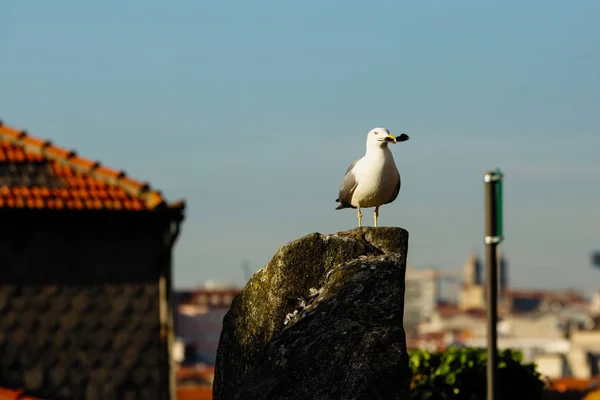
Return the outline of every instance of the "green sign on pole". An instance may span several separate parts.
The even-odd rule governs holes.
[[[485,242],[488,243],[499,243],[503,241],[503,185],[503,175],[499,168],[494,171],[489,171],[484,174],[484,180],[486,188],[486,225],[487,223]]]
[[[503,194],[502,190],[503,180],[503,175],[499,168],[495,172],[497,177],[496,188],[496,215],[497,220],[496,222],[497,232],[496,234],[502,241],[504,236],[503,233]]]

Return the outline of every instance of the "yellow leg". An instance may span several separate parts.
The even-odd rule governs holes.
[[[362,214],[359,206],[358,209],[358,215],[357,213],[359,227],[363,226],[362,225]]]
[[[378,211],[379,207],[375,207],[374,214],[374,227],[377,227],[377,225]]]

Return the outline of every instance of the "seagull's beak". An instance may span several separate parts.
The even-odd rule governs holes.
[[[389,134],[382,140],[386,142],[391,142],[395,144],[397,141],[396,142],[396,137],[390,134]]]

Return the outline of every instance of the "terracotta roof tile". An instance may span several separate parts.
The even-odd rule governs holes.
[[[596,387],[600,384],[600,376],[595,376],[589,379],[584,379],[569,377],[564,377],[555,379],[551,381],[551,388],[555,390],[560,392],[564,392],[570,390],[584,390]]]
[[[12,390],[1,388],[0,389],[0,400],[42,400],[42,399],[24,394],[23,390]]]
[[[44,154],[48,157],[54,160],[66,160],[70,158],[76,154],[73,150],[66,149],[56,146],[52,146],[50,147],[49,147],[44,150]]]
[[[14,129],[7,129],[3,134],[5,137],[10,138],[14,140],[18,140],[27,135],[27,132],[24,130],[18,131]]]
[[[121,188],[128,192],[130,194],[134,196],[139,196],[143,192],[149,190],[149,185],[146,183],[137,181],[132,179],[127,176],[121,177],[120,184]]]
[[[92,169],[97,167],[100,163],[99,162],[83,158],[78,156],[73,156],[69,161],[72,167],[82,172],[88,172]]]
[[[208,387],[196,386],[197,387],[191,386],[193,387],[177,387],[177,400],[210,400],[213,398],[212,393],[212,388]]]
[[[130,210],[135,211],[152,210],[167,203],[160,192],[152,189],[148,183],[135,180],[121,170],[112,169],[97,162],[77,155],[75,151],[53,145],[50,141],[32,136],[27,133],[5,125],[0,120],[0,208],[63,209],[81,210],[86,209]],[[168,206],[179,208],[185,207],[181,201]]]
[[[196,378],[199,380],[211,385],[214,378],[215,369],[214,366],[199,366],[180,366],[176,371],[176,377],[178,381],[186,380],[187,379]]]
[[[29,135],[25,135],[17,142],[24,147],[27,152],[41,153],[42,149],[52,144],[49,140],[45,140],[35,137]]]

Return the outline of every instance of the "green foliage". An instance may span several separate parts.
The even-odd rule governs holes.
[[[487,353],[486,349],[452,347],[445,351],[432,353],[422,350],[410,351],[410,366],[412,373],[411,389],[409,393],[409,399],[420,400],[443,400],[447,399],[466,400],[480,400],[486,398],[486,381]],[[498,358],[497,391],[497,400],[507,399],[514,400],[518,399],[539,400],[542,396],[544,384],[534,364],[523,364],[522,353],[508,349],[499,351]]]

